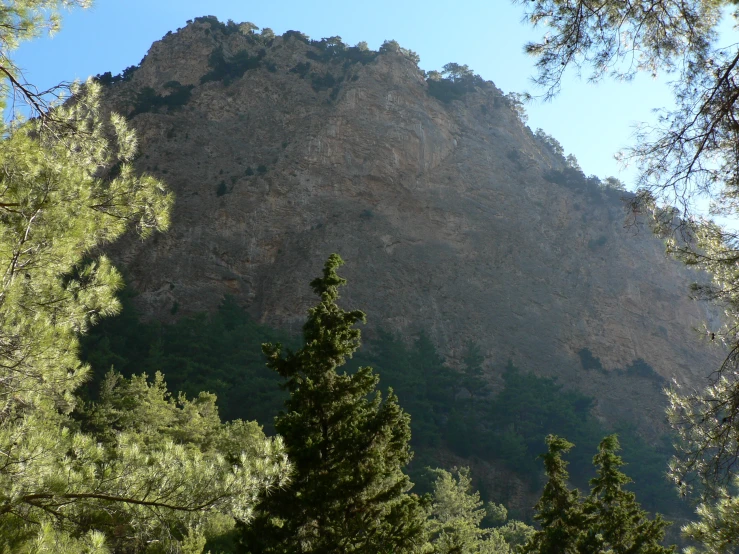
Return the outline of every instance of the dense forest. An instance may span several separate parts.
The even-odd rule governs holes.
[[[84,428],[99,434],[110,432],[110,419],[100,425],[98,413],[108,411],[113,389],[130,389],[117,398],[119,404],[131,390],[156,390],[163,398],[168,395],[161,371],[165,371],[170,389],[187,391],[177,401],[184,407],[190,406],[187,396],[203,399],[202,390],[216,391],[224,400],[219,406],[222,419],[257,420],[272,434],[276,431],[287,440],[288,454],[303,459],[296,442],[309,450],[307,414],[347,400],[341,384],[354,391],[352,403],[366,405],[379,380],[392,391],[385,401],[370,402],[375,410],[395,410],[393,428],[405,428],[404,436],[389,443],[405,445],[404,465],[411,461],[409,446],[417,452],[415,461],[406,467],[411,478],[396,474],[410,492],[403,518],[414,532],[393,539],[393,551],[424,551],[507,552],[547,538],[522,521],[509,520],[504,498],[492,498],[488,491],[474,492],[469,469],[433,469],[439,462],[435,455],[444,446],[462,458],[478,457],[504,464],[536,490],[546,489],[540,504],[547,502],[547,489],[555,479],[569,481],[561,455],[573,446],[550,454],[558,457],[559,473],[542,472],[536,459],[546,442],[559,434],[571,437],[581,445],[570,458],[574,484],[584,490],[605,471],[591,456],[599,448],[621,465],[616,435],[601,443],[607,432],[589,414],[593,399],[563,390],[555,381],[522,372],[510,362],[503,372],[504,389],[493,395],[484,379],[479,348],[469,344],[461,371],[449,369],[425,333],[408,342],[382,330],[360,351],[360,332],[354,325],[365,318],[361,312],[345,312],[334,303],[339,296],[335,286],[325,293],[324,282],[343,283],[334,271],[342,261],[335,255],[327,263],[324,278],[311,283],[324,300],[310,311],[302,340],[256,323],[228,296],[216,313],[184,318],[171,325],[140,321],[128,295],[122,295],[123,312],[102,322],[82,339],[81,357],[94,368],[94,376],[86,387],[84,407],[74,416]],[[254,523],[225,532],[205,534],[205,547],[237,552],[303,551],[290,538],[302,533],[298,520],[309,516],[296,508],[295,485],[265,499]],[[647,447],[632,430],[619,432],[634,463],[632,474],[644,481],[635,489],[649,509],[666,508],[674,513],[674,494],[660,474],[669,454],[668,441],[661,453]],[[336,489],[342,465],[354,458],[344,441],[357,440],[333,436],[335,463],[306,457],[305,479],[315,482],[326,462],[332,467],[323,489]],[[347,537],[333,529],[324,529],[307,551],[343,551]],[[666,525],[659,517],[652,523],[638,508],[633,524],[654,525],[654,540],[662,539]],[[324,425],[353,426],[361,416],[347,407],[339,410],[341,422],[329,417]],[[582,506],[572,490],[573,510],[601,510],[595,489]],[[335,491],[343,512],[353,486]],[[630,481],[619,472],[618,490],[633,502],[635,495],[620,488]],[[541,510],[511,515],[517,517],[541,519]],[[294,438],[285,423],[300,418]],[[275,528],[272,520],[285,509],[284,523]],[[346,515],[332,515],[325,524],[333,526]],[[312,486],[304,494],[332,494]],[[326,320],[340,326],[339,330],[321,328]],[[300,393],[317,397],[296,404]],[[372,543],[368,551],[379,551],[381,543]],[[296,368],[287,371],[278,360]],[[156,376],[147,382],[146,372]],[[282,359],[283,344],[288,346]]]
[[[549,433],[567,437],[578,446],[569,457],[574,484],[584,488],[592,474],[591,458],[601,438],[610,432],[591,415],[593,399],[571,390],[564,390],[556,381],[516,367],[510,360],[501,370],[504,387],[494,392],[483,376],[481,352],[473,342],[468,345],[462,369],[451,369],[425,333],[404,339],[379,328],[345,366],[351,374],[364,365],[375,368],[383,388],[392,387],[403,409],[411,416],[411,444],[417,453],[410,470],[418,492],[430,492],[431,481],[426,469],[441,463],[435,453],[444,447],[463,459],[473,457],[505,465],[533,490],[540,490],[544,478],[537,458]],[[192,397],[205,390],[218,396],[219,413],[224,420],[257,420],[270,435],[274,430],[274,420],[287,397],[278,374],[266,367],[261,344],[276,341],[294,349],[300,345],[300,339],[257,323],[228,296],[215,313],[183,317],[173,324],[140,321],[130,295],[124,288],[122,314],[102,321],[82,341],[81,358],[92,366],[96,376],[88,385],[88,394],[93,395],[107,372],[112,369],[128,377],[142,373],[164,373],[170,389]],[[685,516],[691,508],[678,502],[663,472],[672,450],[669,436],[659,446],[647,445],[631,427],[616,428],[640,501],[651,511]],[[622,371],[648,377],[655,374],[645,362],[638,360]],[[584,370],[598,370],[600,362],[586,348],[581,351]],[[483,499],[506,503],[505,493],[482,490]],[[533,515],[529,512],[515,515],[528,519]]]

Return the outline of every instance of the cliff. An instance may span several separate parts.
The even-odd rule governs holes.
[[[643,225],[627,226],[620,192],[598,186],[568,166],[554,148],[524,125],[512,102],[490,82],[470,79],[454,100],[434,93],[411,54],[390,44],[379,53],[344,48],[326,41],[312,44],[296,32],[272,38],[204,17],[155,43],[139,67],[120,79],[104,76],[108,106],[129,116],[139,135],[141,154],[135,166],[166,180],[177,196],[170,232],[143,243],[131,238],[111,247],[113,258],[124,264],[138,295],[139,308],[148,316],[165,320],[216,307],[225,294],[232,294],[260,321],[297,331],[314,299],[308,285],[332,251],[346,259],[344,306],[366,310],[371,330],[378,325],[409,335],[425,329],[454,367],[468,341],[478,342],[485,354],[489,380],[497,385],[496,369],[510,359],[524,369],[551,376],[596,398],[595,412],[606,422],[625,419],[638,423],[644,432],[660,428],[663,415],[661,387],[668,379],[696,385],[719,363],[721,351],[708,349],[693,329],[704,321],[717,322],[714,308],[688,299],[688,284],[697,277],[664,256],[662,244]]]

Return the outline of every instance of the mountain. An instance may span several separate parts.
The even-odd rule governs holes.
[[[478,343],[484,356],[485,377],[495,389],[501,386],[500,372],[507,360],[538,375],[550,376],[597,399],[593,411],[603,422],[632,421],[646,436],[664,431],[662,386],[669,381],[699,385],[721,360],[722,352],[700,341],[696,326],[719,324],[717,309],[688,299],[688,283],[701,277],[664,256],[664,248],[638,217],[631,222],[624,209],[623,192],[586,177],[549,136],[526,127],[519,104],[490,83],[463,71],[444,79],[420,71],[416,55],[390,42],[377,52],[343,45],[337,37],[314,42],[295,30],[280,36],[203,16],[155,43],[141,63],[118,76],[101,75],[107,106],[128,116],[138,133],[141,153],[135,167],[164,179],[177,195],[170,232],[141,243],[133,236],[109,248],[114,260],[125,266],[139,309],[149,318],[171,321],[189,313],[214,310],[225,295],[231,295],[259,321],[297,333],[314,298],[308,285],[330,253],[337,252],[347,261],[342,274],[350,281],[341,303],[367,311],[369,338],[379,326],[409,337],[425,330],[451,367],[458,367],[468,342]]]

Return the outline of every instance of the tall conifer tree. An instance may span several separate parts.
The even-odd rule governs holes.
[[[426,509],[417,496],[408,494],[411,484],[401,469],[411,458],[409,417],[399,406],[391,390],[384,401],[375,389],[379,379],[368,366],[351,375],[336,371],[360,346],[360,332],[354,325],[366,317],[361,311],[346,311],[337,306],[338,288],[346,282],[335,271],[344,262],[334,253],[325,264],[323,276],[312,281],[311,286],[321,301],[311,309],[304,327],[304,345],[299,351],[283,353],[280,345],[264,344],[263,349],[268,358],[268,365],[286,379],[285,386],[291,395],[284,411],[276,419],[276,429],[283,438],[294,467],[291,486],[267,496],[262,505],[262,514],[250,528],[245,529],[244,543],[251,553],[363,553],[367,554],[421,552],[426,546]]]
[[[568,463],[562,459],[562,454],[567,453],[574,445],[560,437],[549,435],[546,439],[548,452],[542,455],[548,480],[541,497],[535,507],[537,514],[533,517],[541,526],[541,530],[536,532],[523,548],[524,554],[570,554],[575,552],[582,516],[578,490],[569,490],[567,483],[569,475],[566,469]]]
[[[577,490],[570,490],[567,485],[568,473],[562,455],[570,450],[573,444],[560,437],[549,435],[546,440],[549,450],[543,457],[548,480],[541,498],[536,506],[537,513],[534,517],[541,524],[541,530],[536,532],[522,550],[527,554],[582,554],[599,553],[622,554],[669,554],[674,552],[674,547],[661,546],[665,529],[669,524],[658,515],[654,520],[649,519],[636,500],[634,493],[621,489],[632,480],[618,469],[625,463],[616,453],[620,448],[616,435],[607,436],[601,441],[598,452],[593,459],[598,474],[590,481],[591,493],[581,501]]]
[[[633,481],[618,469],[625,463],[617,453],[620,448],[617,435],[609,435],[602,440],[593,462],[597,469],[597,476],[590,481],[591,493],[583,503],[583,513],[585,517],[584,532],[580,541],[580,552],[612,552],[616,554],[668,554],[674,551],[674,547],[665,547],[660,544],[664,537],[665,529],[669,524],[658,514],[654,520],[649,519],[637,501],[634,493],[623,490],[622,486]]]

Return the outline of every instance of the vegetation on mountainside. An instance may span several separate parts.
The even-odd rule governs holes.
[[[220,416],[225,420],[241,419],[259,421],[269,433],[273,432],[273,419],[282,407],[288,395],[279,387],[280,379],[275,372],[266,367],[260,344],[278,342],[294,348],[299,342],[289,335],[256,323],[245,311],[236,305],[232,297],[226,297],[216,313],[182,318],[173,325],[141,321],[128,295],[124,294],[120,297],[124,308],[119,315],[103,320],[82,339],[82,357],[92,367],[94,374],[93,382],[100,382],[111,368],[128,377],[141,372],[152,375],[159,370],[166,376],[171,390],[181,391],[190,396],[197,395],[199,391],[209,391],[218,395]],[[91,384],[87,394],[94,397],[97,386]]]
[[[428,93],[438,99],[445,103],[460,99],[466,94],[474,91],[476,86],[481,86],[485,81],[478,75],[474,74],[472,70],[466,65],[461,65],[454,63],[450,63],[445,65],[442,71],[432,71],[427,74]]]
[[[343,82],[359,78],[353,66],[369,64],[380,55],[389,53],[401,55],[417,65],[421,62],[418,54],[403,47],[395,40],[385,41],[377,51],[371,50],[364,41],[352,46],[345,44],[339,36],[326,37],[319,40],[312,40],[301,32],[287,31],[281,37],[282,41],[295,40],[302,42],[308,47],[305,52],[306,61],[300,61],[287,71],[311,82],[312,89],[316,92],[330,91],[329,100],[336,100]],[[262,68],[275,73],[278,69],[274,56],[275,36],[271,29],[263,29],[261,33],[257,33],[258,27],[250,23],[235,24],[232,20],[224,23],[211,16],[195,18],[194,23],[207,24],[201,27],[209,36],[217,33],[225,37],[237,33],[244,36],[249,47],[235,52],[226,53],[222,44],[217,45],[211,53],[208,60],[209,71],[200,78],[200,84],[219,82],[227,86],[243,77],[246,72]],[[461,99],[467,94],[486,83],[480,76],[475,74],[465,65],[449,63],[440,71],[431,71],[426,74],[427,89],[428,93],[445,103]],[[147,87],[138,92],[133,111],[129,117],[164,106],[175,108],[186,103],[193,86],[180,86],[166,95],[159,95]],[[109,71],[94,77],[100,84],[107,86],[130,80],[138,66],[131,66],[115,77]],[[502,103],[515,111],[525,120],[523,105],[516,94],[499,97]]]
[[[346,365],[351,372],[362,366],[373,366],[386,386],[392,387],[403,409],[411,416],[411,444],[426,461],[412,465],[411,476],[423,492],[431,491],[423,464],[439,465],[432,452],[444,446],[463,458],[474,456],[504,464],[534,489],[541,486],[536,458],[543,440],[550,433],[568,436],[579,445],[571,460],[577,486],[586,486],[591,469],[588,451],[594,450],[602,436],[610,432],[589,415],[594,400],[574,391],[565,391],[556,381],[519,370],[511,364],[502,372],[504,388],[493,393],[482,376],[482,355],[474,343],[468,344],[460,371],[450,369],[425,332],[409,341],[378,328]],[[299,343],[295,338],[256,322],[228,296],[216,312],[185,317],[172,324],[140,321],[129,296],[124,294],[122,314],[101,321],[82,341],[82,356],[92,366],[97,383],[112,366],[124,375],[164,373],[171,388],[195,397],[201,389],[217,394],[222,419],[256,420],[271,434],[274,420],[286,398],[278,376],[264,365],[260,344],[277,341],[296,349]],[[675,495],[663,475],[671,450],[667,437],[655,445],[646,444],[630,426],[618,428],[640,497],[649,510],[673,513],[686,511],[688,507],[675,502]],[[97,385],[91,385],[91,395]]]
[[[240,51],[226,59],[224,52],[222,47],[217,47],[211,54],[209,58],[209,66],[212,70],[201,77],[200,82],[202,84],[213,81],[220,81],[227,86],[232,82],[242,77],[246,71],[259,68],[262,64],[262,60],[266,55],[266,50],[262,49],[254,56],[250,55],[246,50]]]
[[[156,111],[160,108],[164,107],[171,111],[176,110],[187,104],[190,99],[194,86],[190,85],[184,86],[177,81],[169,81],[163,87],[168,90],[168,94],[164,95],[157,94],[153,88],[149,87],[145,87],[137,92],[133,110],[127,116],[131,118],[141,113]]]
[[[507,510],[503,506],[490,503],[484,508],[479,492],[472,492],[471,478],[469,468],[460,468],[451,473],[440,469],[433,472],[436,477],[434,484],[428,531],[435,554],[472,553],[505,554],[526,543],[534,533],[533,528],[519,521],[507,521]],[[492,526],[483,526],[484,519],[491,520]]]

